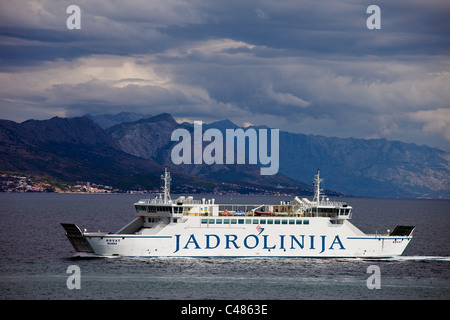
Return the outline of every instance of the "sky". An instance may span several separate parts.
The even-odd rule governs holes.
[[[112,114],[126,111],[155,115],[165,112],[172,114],[177,121],[202,121],[207,123],[227,119],[239,125],[262,125],[296,133],[368,139],[385,138],[450,150],[450,2],[446,0],[402,0],[394,1],[372,0],[276,0],[126,0],[84,0],[56,1],[0,0],[0,118],[20,122],[30,119],[48,119],[54,116],[69,117],[91,114]],[[380,9],[380,29],[369,29],[366,22],[373,14],[366,9],[375,3]],[[68,29],[67,20],[71,20],[72,12],[65,12],[71,4],[80,7],[80,29]]]

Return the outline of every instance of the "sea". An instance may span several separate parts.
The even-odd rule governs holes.
[[[384,233],[398,225],[416,225],[412,240],[401,257],[384,259],[254,258],[77,258],[60,222],[75,223],[84,229],[114,232],[134,218],[135,214],[133,203],[150,195],[134,194],[68,194],[46,193],[0,193],[0,300],[171,300],[194,301],[347,300],[449,300],[450,293],[450,200],[383,199],[363,198],[339,198],[354,207],[351,222],[366,233]],[[292,197],[207,195],[216,198],[216,202],[255,203],[279,203]],[[73,265],[79,270],[78,288],[70,287]],[[373,286],[376,274],[379,288]]]

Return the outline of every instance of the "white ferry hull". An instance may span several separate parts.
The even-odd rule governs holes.
[[[307,257],[368,257],[372,258],[391,257],[401,255],[412,238],[413,226],[398,226],[388,235],[367,235],[350,223],[352,208],[345,203],[332,201],[320,195],[320,185],[319,170],[315,178],[315,195],[313,201],[296,197],[292,202],[281,201],[279,205],[264,205],[216,204],[214,199],[198,201],[190,197],[182,196],[173,201],[170,197],[170,175],[165,169],[163,194],[153,199],[144,199],[134,204],[138,217],[114,234],[82,232],[75,224],[62,224],[69,240],[77,252],[106,256],[147,257]]]
[[[258,225],[252,224],[220,226],[202,225],[199,217],[190,217],[189,223],[178,223],[170,224],[156,234],[141,234],[137,235],[127,234],[84,234],[94,254],[102,256],[151,257],[297,257],[356,257],[376,258],[397,256],[402,254],[412,237],[408,236],[393,236],[365,235],[348,221],[340,225],[332,225],[327,218],[318,218],[310,219],[308,225]]]

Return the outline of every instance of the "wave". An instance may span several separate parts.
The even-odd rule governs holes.
[[[387,259],[390,260],[394,260],[407,261],[411,260],[416,261],[424,261],[428,260],[439,261],[450,261],[450,257],[448,256],[396,256],[398,257],[394,257]]]

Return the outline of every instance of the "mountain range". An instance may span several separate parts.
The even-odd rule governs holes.
[[[130,174],[143,172],[154,173],[164,170],[162,165],[140,158],[134,157],[122,151],[118,142],[109,135],[91,120],[85,117],[77,118],[61,118],[55,117],[48,120],[39,121],[35,120],[29,120],[19,124],[8,120],[0,120],[0,170],[8,172],[18,172],[31,175],[49,175],[65,181],[86,181],[103,182],[108,185]]]
[[[279,173],[273,176],[261,176],[258,165],[174,165],[169,155],[176,142],[171,141],[171,133],[180,127],[192,131],[192,125],[188,123],[177,123],[170,114],[162,114],[154,116],[124,112],[117,115],[104,115],[73,118],[54,118],[42,121],[30,120],[20,123],[0,119],[0,171],[9,171],[51,175],[63,180],[73,181],[80,180],[114,184],[126,188],[159,185],[159,174],[167,165],[183,185],[195,185],[205,191],[228,189],[244,190],[284,188],[289,191],[309,194],[313,191],[310,182],[318,168],[325,179],[323,185],[326,189],[349,195],[375,197],[442,198],[450,198],[450,154],[439,149],[383,139],[338,138],[279,131]],[[203,129],[216,128],[223,132],[227,129],[237,129],[237,125],[228,120],[203,125]],[[249,127],[257,129],[262,127]]]
[[[138,154],[144,152],[137,146],[133,147],[140,152],[131,152],[122,146],[123,144],[88,117],[62,118],[57,117],[47,120],[30,120],[20,123],[7,120],[0,120],[0,171],[19,173],[35,176],[50,176],[67,182],[86,181],[110,185],[123,190],[137,189],[146,190],[160,188],[160,175],[164,170],[167,148],[165,136],[170,138],[170,127],[177,124],[170,115],[160,115],[144,121],[146,125],[153,128],[156,133],[146,136],[143,131],[134,141],[141,143],[146,140],[145,146],[151,145],[155,153],[153,157],[146,157]],[[266,180],[260,177],[255,166],[229,166],[216,176],[212,174],[206,175],[198,174],[198,168],[187,168],[180,170],[172,165],[172,176],[175,181],[173,191],[206,192],[222,192],[256,193],[276,191],[278,185],[282,184],[291,189],[309,194],[313,191],[310,186],[281,175],[273,176]],[[122,128],[130,133],[133,125],[138,126],[142,121],[116,125],[115,130]],[[225,175],[227,179],[220,179],[221,175]]]

